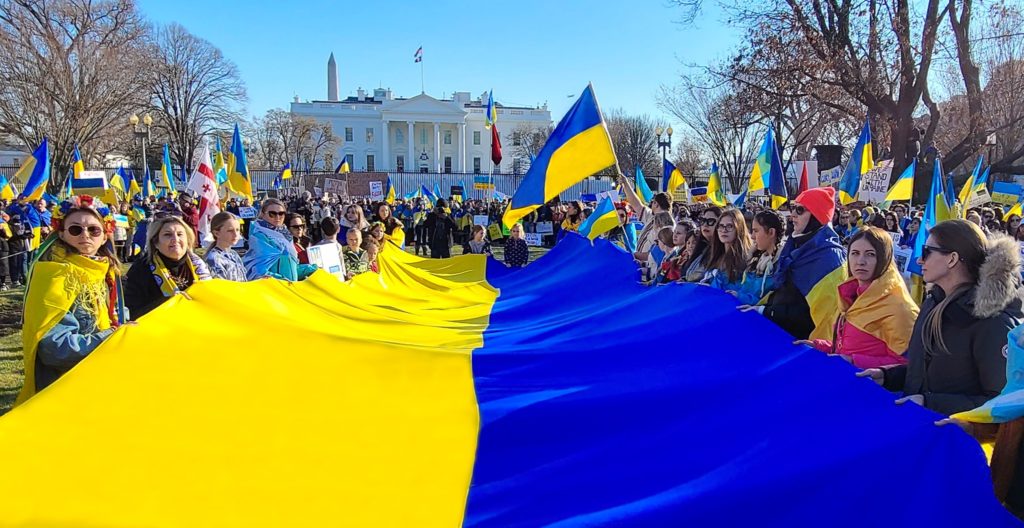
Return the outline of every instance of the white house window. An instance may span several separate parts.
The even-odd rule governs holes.
[[[517,133],[513,133],[513,146],[520,146],[521,144],[521,135]]]
[[[451,173],[452,171],[452,157],[450,156],[445,156],[444,159],[444,173]]]
[[[473,134],[473,145],[480,145],[481,143],[481,132],[479,131],[474,131]]]
[[[345,137],[345,141],[349,142],[353,141],[353,128],[351,127],[346,127],[344,130]]]
[[[372,154],[368,154],[366,157],[366,170],[369,171],[375,171],[375,156]]]
[[[519,158],[514,158],[513,161],[513,173],[518,175],[521,171],[521,159]]]
[[[443,140],[445,145],[451,145],[452,143],[452,133],[449,129],[444,132],[444,140]]]
[[[374,129],[372,128],[366,128],[366,143],[371,145],[374,141]]]
[[[404,140],[404,135],[401,129],[396,129],[395,134],[395,139],[396,143],[402,143]]]
[[[421,139],[420,143],[425,146],[427,143],[427,138],[426,129],[424,128],[425,129],[421,129]]]
[[[354,166],[354,155],[350,154],[348,154],[344,156],[346,160],[351,171]]]
[[[398,172],[405,172],[405,159],[404,155],[399,155],[397,156],[396,167]]]
[[[474,174],[480,174],[481,172],[481,158],[479,157],[474,157],[473,160],[473,170]]]

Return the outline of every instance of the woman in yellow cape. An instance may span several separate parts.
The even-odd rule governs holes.
[[[123,306],[121,302],[119,261],[110,242],[115,224],[108,208],[90,196],[76,196],[62,204],[53,216],[53,232],[41,246],[40,256],[31,268],[24,308],[23,344],[25,381],[15,403],[19,405],[50,384],[81,361],[111,334],[123,319]]]

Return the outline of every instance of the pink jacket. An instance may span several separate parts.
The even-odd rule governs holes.
[[[881,339],[859,328],[855,323],[848,320],[847,316],[856,302],[870,287],[877,284],[878,280],[863,288],[859,286],[856,280],[850,280],[839,286],[838,291],[841,305],[843,309],[834,327],[834,342],[821,339],[812,340],[816,349],[828,353],[838,354],[852,359],[852,363],[859,368],[877,368],[894,365],[905,365],[909,361],[901,354],[904,350],[895,352]]]

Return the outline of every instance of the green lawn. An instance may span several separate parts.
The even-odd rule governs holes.
[[[0,415],[6,413],[12,405],[22,384],[22,351],[21,328],[23,288],[18,288],[5,292],[0,292]],[[530,247],[530,262],[547,252],[544,248]],[[494,246],[494,254],[499,260],[503,260],[503,249],[498,246]],[[456,246],[452,248],[452,256],[462,254],[462,246]],[[414,250],[408,249],[409,254]]]

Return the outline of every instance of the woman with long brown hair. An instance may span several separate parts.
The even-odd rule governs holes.
[[[940,223],[931,229],[919,260],[925,282],[931,284],[914,327],[907,352],[908,364],[881,369],[870,368],[857,375],[870,377],[892,391],[901,391],[905,395],[897,402],[912,401],[940,413],[948,415],[973,409],[999,394],[1006,382],[1004,348],[1007,344],[1007,332],[1023,321],[1019,245],[1008,237],[993,237],[989,242],[978,226],[969,221],[957,219]]]
[[[743,279],[744,272],[752,253],[753,243],[747,231],[745,219],[739,210],[730,208],[723,211],[715,226],[717,236],[712,238],[705,277],[701,282],[724,291],[735,291],[739,289]]]

